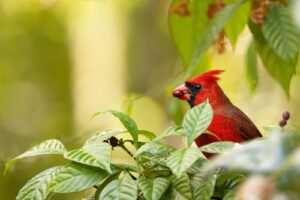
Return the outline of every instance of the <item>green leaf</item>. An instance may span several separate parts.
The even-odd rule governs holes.
[[[34,177],[26,183],[18,193],[16,200],[28,200],[37,199],[37,200],[41,199],[46,199],[49,192],[48,188],[52,180],[54,175],[62,166],[56,166],[43,171]]]
[[[171,182],[172,180],[172,187],[175,191],[179,193],[182,198],[183,196],[183,199],[191,200],[192,198],[192,192],[190,184],[190,181],[188,175],[185,173],[180,177],[173,176]],[[180,199],[182,199],[181,197]]]
[[[175,150],[175,148],[171,146],[157,142],[148,142],[138,149],[139,150],[135,153],[135,157],[136,157],[142,154],[145,155],[153,157],[164,157],[168,155],[171,152]]]
[[[126,171],[138,172],[138,169],[136,165],[124,164],[121,163],[117,164],[112,164],[112,167],[115,169],[113,170],[112,168],[112,171]],[[115,172],[111,172],[113,173]]]
[[[154,133],[146,130],[139,130],[139,134],[144,136],[148,138],[149,140],[153,140],[156,136]]]
[[[300,32],[295,25],[291,16],[290,15],[291,10],[283,6],[274,7],[270,6],[267,14],[266,19],[263,25],[263,33],[268,43],[272,49],[276,54],[282,58],[287,61],[293,61],[299,52],[300,48]]]
[[[252,22],[250,21],[248,25],[251,31],[254,36],[257,52],[258,52],[264,65],[264,66],[267,70],[273,77],[275,79],[279,82],[281,86],[284,90],[287,96],[289,96],[289,91],[291,78],[295,71],[295,69],[297,62],[298,56],[296,56],[293,60],[289,61],[287,61],[282,58],[276,54],[266,41],[259,27]]]
[[[204,156],[198,148],[196,148],[190,147],[192,148],[185,149],[181,149],[174,152],[167,158],[167,165],[177,177],[180,177],[194,162],[200,158],[204,158]]]
[[[187,173],[190,174],[195,174],[199,173],[204,164],[207,163],[207,159],[203,158],[204,159],[199,159],[195,162],[187,169]]]
[[[140,176],[138,180],[138,184],[142,191],[146,200],[157,200],[161,198],[164,193],[168,188],[170,184],[170,178],[168,177],[158,177],[152,180],[149,179],[143,176]]]
[[[102,184],[97,185],[98,187],[97,191],[95,193],[94,198],[95,200],[99,200],[100,196],[100,194],[104,188],[105,187],[110,183],[115,180],[118,180],[121,173],[121,172],[122,171],[118,172],[112,175],[107,178],[102,182],[100,183]]]
[[[211,153],[223,153],[223,152],[232,148],[235,146],[235,143],[231,142],[215,142],[211,143],[201,147],[200,150],[204,152]]]
[[[42,155],[60,154],[64,154],[66,151],[66,150],[63,144],[59,141],[55,139],[49,139],[51,140],[47,140],[35,146],[29,150],[7,162],[5,166],[5,170],[4,174],[7,172],[16,161],[22,158],[37,156]]]
[[[249,1],[244,3],[234,12],[234,13],[228,20],[225,26],[225,31],[226,35],[229,39],[233,47],[234,46],[235,46],[237,39],[240,34],[244,29],[248,22],[251,8],[251,2]]]
[[[137,198],[137,186],[136,182],[132,179],[128,173],[125,173],[125,174],[121,179],[112,181],[104,188],[100,194],[99,199],[100,200],[136,200]]]
[[[189,110],[184,118],[183,124],[184,130],[184,134],[187,138],[188,144],[190,146],[194,140],[204,132],[207,128],[211,122],[213,117],[213,112],[211,107],[208,101],[206,101],[200,104],[201,105],[196,106]]]
[[[64,155],[65,158],[73,161],[87,165],[88,165],[101,168],[105,170],[110,173],[111,173],[110,164],[112,149],[110,145],[106,143],[100,142],[98,143],[93,143],[83,146],[83,148],[66,152]]]
[[[172,136],[181,136],[183,135],[182,131],[182,127],[176,126],[175,127],[171,127],[166,130],[155,138],[153,141],[158,141],[167,137]]]
[[[233,3],[228,5],[215,15],[213,19],[209,21],[209,22],[199,38],[198,36],[195,44],[193,48],[193,51],[191,59],[189,63],[188,71],[187,75],[189,76],[193,72],[195,67],[196,67],[200,60],[200,59],[208,48],[209,48],[224,26],[229,18],[233,15],[237,8],[242,4],[243,0],[239,0],[237,3]]]
[[[133,139],[135,148],[138,148],[138,139],[139,131],[137,125],[134,120],[127,115],[121,112],[113,110],[108,110],[102,113],[110,113],[114,116],[117,117],[126,129],[131,135]],[[100,114],[100,113],[96,113],[95,115]]]
[[[51,192],[59,193],[63,193],[78,192],[92,187],[101,181],[108,177],[109,174],[103,170],[101,170],[98,168],[93,167],[84,165],[77,163],[70,163],[70,164],[62,168],[58,171],[56,173],[51,182],[49,187]]]
[[[164,177],[168,176],[172,173],[170,169],[164,165],[156,164],[153,165],[149,164],[149,167],[145,166],[145,171],[144,169],[143,174],[147,177],[151,179],[153,179],[159,176],[164,176]],[[150,162],[153,160],[149,161]]]
[[[257,62],[256,51],[255,42],[252,40],[248,48],[246,55],[246,77],[248,82],[249,88],[250,86],[250,91],[253,92],[256,90],[258,79],[257,66]]]
[[[117,135],[126,133],[128,131],[120,131],[110,130],[108,131],[104,131],[97,133],[90,138],[85,142],[85,146],[86,145],[93,143],[96,143],[103,142],[103,141],[108,139],[112,137]]]
[[[209,176],[207,180],[204,179],[202,183],[193,191],[193,199],[196,200],[211,200],[211,198],[214,192],[214,188],[216,183],[217,178],[217,174],[215,172],[213,175]]]
[[[169,25],[172,38],[177,48],[182,59],[183,65],[186,68],[189,64],[191,59],[194,46],[196,40],[205,29],[207,24],[208,20],[207,14],[206,14],[210,4],[214,2],[213,0],[208,0],[204,1],[188,1],[188,8],[191,14],[187,16],[179,16],[178,14],[170,12],[169,17]],[[174,0],[171,5],[171,9],[177,7],[182,2],[179,0]]]
[[[284,141],[289,138],[289,134],[283,134],[283,132],[273,132],[268,139],[258,139],[248,143],[240,145],[217,157],[210,162],[201,169],[204,173],[220,168],[225,168],[229,171],[234,171],[256,173],[270,173],[279,168],[289,150],[293,145],[293,141],[287,145],[287,149],[284,148]]]

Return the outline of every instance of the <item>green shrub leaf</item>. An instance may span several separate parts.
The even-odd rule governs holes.
[[[136,200],[137,198],[137,186],[136,181],[134,181],[128,173],[125,173],[125,174],[121,179],[112,181],[105,187],[104,188],[100,194],[99,199],[100,200]]]
[[[182,127],[176,126],[175,127],[171,127],[166,130],[155,138],[153,141],[158,141],[167,137],[172,136],[182,136],[183,134]]]
[[[191,145],[193,141],[205,131],[211,122],[213,117],[213,112],[211,107],[208,101],[205,101],[199,105],[192,108],[192,109],[188,111],[184,118],[183,124],[184,130],[184,134],[187,138],[189,147]]]
[[[281,86],[284,90],[287,95],[288,97],[289,95],[289,91],[291,78],[295,71],[295,69],[297,62],[298,56],[297,54],[293,60],[287,61],[282,58],[278,55],[276,53],[270,46],[266,41],[262,33],[261,29],[250,21],[249,23],[249,27],[251,31],[254,36],[256,47],[256,49],[259,54],[264,65],[264,66],[267,70],[273,77],[275,79],[279,82]]]
[[[180,197],[175,198],[177,199],[182,199],[191,200],[192,198],[192,192],[190,184],[190,181],[188,175],[185,173],[183,173],[179,178],[175,176],[173,176],[171,181],[172,183],[172,187],[179,195],[180,193]],[[177,196],[176,193],[175,196]]]
[[[211,198],[214,192],[214,188],[216,183],[217,178],[217,174],[215,172],[214,174],[210,176],[206,179],[203,179],[203,182],[199,184],[193,192],[193,199],[196,200],[211,200]]]
[[[65,158],[73,161],[87,165],[88,165],[101,168],[105,170],[110,173],[111,173],[110,164],[112,149],[110,145],[106,143],[100,142],[98,143],[93,143],[83,146],[83,148],[66,152],[64,155]]]
[[[49,187],[51,192],[60,193],[65,193],[78,192],[92,187],[101,181],[108,177],[109,174],[103,170],[93,167],[73,162],[57,171],[54,176],[52,181],[51,182]]]
[[[154,133],[146,130],[140,130],[138,131],[140,135],[142,135],[146,137],[150,140],[153,140],[156,136]]]
[[[147,156],[156,157],[164,157],[168,155],[169,155],[169,153],[175,150],[175,148],[171,146],[157,142],[148,142],[138,149],[139,150],[135,153],[135,157],[142,154]]]
[[[137,125],[134,120],[127,115],[121,112],[113,110],[108,110],[104,112],[96,113],[95,115],[103,113],[110,113],[114,116],[117,117],[126,129],[131,135],[133,139],[135,148],[138,148],[138,139],[139,131]]]
[[[225,151],[234,147],[235,143],[231,142],[215,142],[211,143],[207,145],[201,147],[200,150],[204,152],[211,153],[223,153]]]
[[[251,7],[251,2],[249,1],[244,3],[234,12],[234,13],[228,20],[225,26],[225,31],[226,35],[229,39],[233,47],[235,45],[239,35],[243,30],[247,24],[249,18]]]
[[[210,4],[213,3],[213,0],[208,0],[204,1],[188,1],[188,8],[191,14],[186,16],[181,16],[175,13],[170,12],[169,17],[169,25],[172,38],[178,50],[183,62],[183,66],[187,68],[191,59],[194,46],[196,40],[204,30],[207,24],[208,20],[207,14],[206,14]],[[181,0],[173,0],[171,6],[171,10],[179,6]]]
[[[294,60],[296,55],[299,54],[300,46],[300,32],[295,25],[291,16],[290,15],[291,10],[283,6],[275,7],[270,6],[267,14],[266,19],[263,25],[263,33],[268,43],[272,49],[275,53],[286,61],[290,61]]]
[[[28,181],[22,188],[19,192],[16,198],[16,200],[33,200],[31,199],[41,200],[46,199],[49,192],[48,188],[52,180],[55,173],[63,167],[61,166],[56,166],[58,167],[53,167],[43,171]]]
[[[204,156],[198,148],[196,148],[190,147],[192,148],[185,149],[181,149],[174,152],[167,158],[167,165],[177,177],[180,177],[194,162],[200,158],[204,158]]]
[[[228,4],[228,5],[215,15],[213,19],[209,21],[209,22],[200,36],[198,37],[194,46],[192,56],[189,64],[188,75],[188,76],[192,73],[199,62],[200,59],[208,48],[210,47],[216,37],[220,32],[226,23],[229,18],[233,15],[237,8],[242,4],[243,0],[240,0],[236,3]]]
[[[246,76],[251,93],[252,91],[253,93],[256,89],[258,80],[257,65],[257,58],[256,51],[255,42],[252,40],[248,48],[246,55]]]
[[[4,172],[5,174],[7,170],[9,170],[12,165],[18,160],[22,158],[37,156],[42,155],[59,154],[63,154],[67,151],[66,150],[63,144],[59,141],[55,139],[49,139],[51,140],[47,140],[35,146],[29,150],[18,156],[6,163],[5,168],[5,172]]]
[[[158,177],[152,180],[149,179],[144,176],[140,176],[138,180],[138,183],[139,187],[142,191],[146,200],[152,200],[157,199],[157,200],[161,198],[164,193],[168,188],[170,184],[170,178],[168,177]]]

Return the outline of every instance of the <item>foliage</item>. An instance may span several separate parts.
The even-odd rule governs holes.
[[[298,167],[299,163],[298,157],[300,140],[299,133],[295,129],[273,126],[266,128],[270,133],[270,137],[263,139],[258,139],[246,144],[235,144],[231,142],[217,142],[206,145],[200,148],[191,147],[190,142],[205,131],[209,125],[213,115],[208,100],[190,110],[186,115],[182,127],[171,127],[153,139],[146,142],[136,141],[139,147],[135,147],[134,138],[140,138],[135,134],[130,141],[119,138],[126,134],[132,135],[132,127],[136,133],[140,133],[133,119],[123,113],[116,111],[108,111],[112,113],[118,113],[118,118],[124,125],[127,131],[106,131],[97,134],[88,139],[80,149],[68,150],[57,140],[49,140],[45,141],[13,159],[7,165],[7,171],[18,159],[49,154],[61,154],[66,159],[70,161],[67,165],[53,167],[43,171],[28,181],[18,194],[17,199],[46,199],[50,193],[67,193],[78,192],[96,187],[94,195],[88,199],[145,199],[149,200],[156,199],[192,199],[207,200],[215,198],[233,199],[239,186],[249,176],[259,173],[264,177],[272,178],[276,183],[275,188],[288,197],[300,195],[299,185],[296,177],[290,174],[299,175]],[[126,163],[118,164],[111,161],[111,153],[116,148],[122,148],[135,162],[131,164]],[[187,146],[179,149],[162,143],[161,140],[170,136],[184,137],[187,142]],[[220,155],[213,159],[208,161],[203,153],[219,153]],[[285,187],[289,181],[295,181],[294,187]],[[126,146],[127,142],[134,148],[135,153]]]
[[[233,0],[218,1],[210,0],[200,1],[178,0],[173,0],[170,8],[169,21],[171,34],[181,56],[186,73],[185,78],[194,75],[195,68],[205,68],[201,62],[206,56],[210,47],[214,45],[220,54],[225,51],[226,43],[224,35],[228,38],[232,46],[235,47],[238,37],[247,25],[250,29],[256,45],[251,43],[246,58],[246,70],[247,78],[251,91],[255,91],[258,80],[256,54],[260,57],[264,66],[273,78],[277,80],[288,96],[291,78],[294,76],[300,50],[300,32],[295,25],[292,18],[290,8],[291,1],[279,1],[281,0],[267,1]]]

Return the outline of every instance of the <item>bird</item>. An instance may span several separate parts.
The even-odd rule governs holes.
[[[211,70],[206,72],[195,77],[189,79],[183,84],[174,89],[172,93],[174,97],[178,98],[178,99],[187,101],[191,107],[197,106],[202,103],[208,99],[213,111],[213,118],[210,124],[207,129],[209,133],[207,134],[202,134],[195,139],[196,146],[200,147],[214,142],[227,141],[238,143],[241,143],[255,138],[262,137],[262,136],[259,130],[247,115],[237,107],[231,103],[229,99],[218,84],[219,79],[220,81],[219,75],[225,71],[223,70]]]

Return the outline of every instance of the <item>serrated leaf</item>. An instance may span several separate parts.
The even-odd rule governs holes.
[[[183,199],[190,200],[192,199],[192,192],[190,184],[190,181],[188,176],[185,172],[183,175],[178,178],[179,177],[173,176],[171,181],[172,183],[172,187],[175,191],[179,193],[182,198],[179,199]]]
[[[190,15],[186,16],[181,16],[175,13],[170,12],[169,17],[169,25],[172,38],[177,48],[182,59],[183,65],[186,69],[191,59],[193,50],[196,40],[204,30],[206,27],[208,20],[207,14],[206,14],[210,4],[213,3],[213,0],[208,0],[204,1],[187,1],[188,10],[190,11]],[[179,6],[181,2],[180,0],[174,0],[171,4],[171,10]]]
[[[198,148],[196,148],[190,147],[192,148],[185,149],[181,149],[174,152],[167,158],[167,165],[177,177],[180,177],[194,162],[200,158],[204,158],[204,156]]]
[[[225,31],[226,35],[229,39],[233,47],[234,46],[235,46],[237,39],[240,34],[244,29],[248,22],[251,8],[251,3],[249,0],[247,3],[247,1],[241,5],[228,20],[225,26]]]
[[[135,157],[136,157],[142,154],[147,156],[156,157],[164,157],[168,155],[169,155],[169,153],[175,150],[175,148],[171,146],[157,142],[148,142],[138,149],[139,150],[135,153]]]
[[[200,148],[201,151],[209,153],[223,153],[223,152],[232,148],[235,146],[235,143],[231,142],[226,142],[226,141],[224,142],[214,142],[201,147]]]
[[[143,176],[140,176],[138,180],[138,184],[143,193],[145,198],[148,200],[159,200],[168,188],[170,184],[170,178],[168,177],[158,177],[152,180],[149,179]]]
[[[266,41],[262,33],[260,28],[252,22],[250,21],[248,25],[251,31],[254,36],[257,52],[258,52],[264,65],[264,66],[271,75],[275,79],[279,82],[281,86],[284,90],[287,96],[289,96],[290,81],[295,71],[295,68],[297,63],[298,55],[296,55],[294,59],[290,61],[286,61],[276,54]]]
[[[236,3],[228,4],[228,5],[224,7],[221,11],[216,14],[213,19],[209,21],[209,22],[202,33],[201,36],[197,37],[197,38],[196,42],[193,48],[193,51],[191,59],[189,63],[188,71],[187,75],[188,77],[192,73],[199,62],[201,57],[202,57],[205,52],[212,44],[214,40],[223,28],[227,21],[241,5],[243,1],[244,0],[240,0]]]
[[[103,113],[109,113],[118,118],[123,125],[126,129],[131,135],[133,139],[135,148],[138,148],[138,139],[139,131],[137,125],[133,119],[127,115],[121,112],[114,110],[109,110],[102,112],[94,114],[97,115]]]
[[[49,191],[57,193],[63,193],[78,192],[92,187],[109,176],[109,174],[103,170],[102,170],[98,168],[80,164],[78,163],[73,162],[57,171],[51,182],[49,187]]]
[[[183,135],[182,131],[182,127],[176,126],[175,127],[171,127],[166,130],[157,136],[153,141],[158,141],[170,136],[181,136]]]
[[[255,43],[253,40],[251,41],[246,54],[246,77],[248,82],[249,88],[250,86],[250,91],[253,92],[256,90],[258,80],[257,65],[257,60]]]
[[[210,176],[205,180],[204,178],[204,181],[200,183],[197,188],[193,191],[193,199],[196,200],[211,200],[211,198],[214,192],[214,188],[216,183],[217,178],[217,174],[214,174]]]
[[[137,198],[137,186],[136,182],[132,179],[128,173],[125,173],[125,174],[121,179],[112,181],[104,188],[100,194],[99,199],[100,200],[136,200]]]
[[[48,188],[52,180],[54,175],[62,166],[56,166],[43,171],[35,176],[26,183],[18,193],[16,200],[33,200],[33,199],[37,200],[41,200],[46,199],[49,192]]]
[[[55,139],[49,139],[51,140],[47,140],[37,145],[20,155],[7,162],[5,166],[5,171],[4,173],[6,173],[6,171],[10,169],[11,166],[18,160],[22,158],[30,157],[35,156],[44,155],[59,154],[63,154],[67,151],[66,150],[63,144],[59,141]]]
[[[187,138],[189,147],[191,145],[193,141],[205,131],[211,122],[213,117],[213,112],[211,107],[208,101],[205,101],[199,105],[194,107],[188,111],[184,118],[183,124],[184,130],[184,134]]]
[[[96,143],[103,142],[103,141],[108,139],[114,136],[118,136],[117,135],[126,133],[126,131],[118,131],[114,130],[110,130],[108,131],[104,131],[97,133],[90,138],[85,142],[85,146],[86,145],[93,143]]]
[[[275,53],[286,61],[290,61],[294,60],[296,55],[299,54],[300,46],[300,32],[295,25],[291,16],[290,15],[290,10],[284,6],[280,6],[276,7],[270,6],[262,29],[266,40]]]
[[[83,148],[70,151],[66,152],[64,155],[65,158],[73,161],[87,165],[88,165],[101,168],[105,170],[110,173],[111,173],[110,164],[112,149],[110,145],[106,143],[100,142],[98,143],[93,143],[83,146]]]

